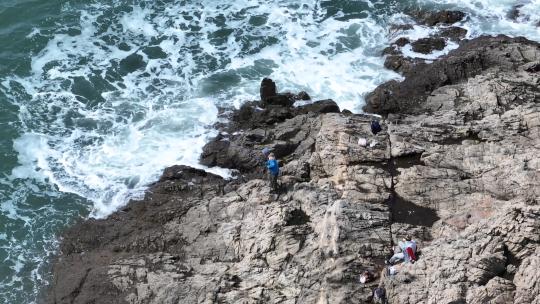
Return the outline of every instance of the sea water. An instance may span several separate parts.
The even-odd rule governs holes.
[[[205,142],[217,133],[211,127],[218,119],[218,108],[239,107],[244,101],[257,99],[260,80],[268,76],[276,81],[280,91],[306,91],[315,99],[333,98],[343,109],[360,112],[366,94],[383,82],[402,77],[383,68],[382,50],[397,38],[390,25],[411,22],[404,12],[417,8],[463,10],[468,17],[458,24],[468,29],[468,39],[484,34],[520,35],[540,42],[540,1],[474,0],[357,1],[223,0],[0,0],[0,194],[0,303],[35,303],[50,279],[50,260],[58,248],[58,234],[75,221],[90,217],[105,217],[132,199],[140,198],[148,184],[156,180],[165,167],[176,164],[196,166],[226,177],[231,173],[221,168],[205,168],[198,164],[198,157]],[[430,34],[435,30],[421,26],[415,27],[399,35],[417,39]],[[456,43],[450,43],[443,51],[428,55],[417,54],[405,47],[406,56],[434,59],[456,47]],[[515,21],[507,17],[515,3],[522,5],[522,14]]]

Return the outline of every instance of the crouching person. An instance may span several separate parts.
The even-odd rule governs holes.
[[[403,240],[398,242],[398,248],[396,248],[394,255],[387,261],[391,264],[394,264],[400,261],[403,261],[413,263],[417,260],[416,254],[417,250],[417,246],[416,242],[412,239],[410,235],[407,235]]]

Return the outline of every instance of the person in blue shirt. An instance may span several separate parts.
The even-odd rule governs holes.
[[[279,166],[278,162],[275,158],[275,157],[274,153],[270,153],[268,156],[268,161],[266,162],[266,166],[269,172],[270,186],[273,191],[277,191],[278,189],[278,181],[277,183],[279,172]]]

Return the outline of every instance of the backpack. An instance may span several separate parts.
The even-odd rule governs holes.
[[[386,293],[384,287],[376,287],[373,293],[373,301],[376,303],[386,303]]]
[[[381,131],[382,131],[382,127],[380,125],[379,121],[375,120],[374,120],[372,121],[371,122],[371,130],[374,135],[375,135]]]
[[[407,256],[408,254],[409,260],[412,264],[413,263],[417,260],[417,258],[413,249],[411,248],[413,247],[408,247],[405,249],[406,251]]]

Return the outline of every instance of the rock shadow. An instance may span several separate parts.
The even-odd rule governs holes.
[[[396,194],[394,194],[389,202],[389,206],[391,210],[393,222],[404,223],[412,225],[428,227],[432,227],[435,222],[440,219],[437,214],[435,210],[430,208],[420,206],[408,201]]]
[[[287,214],[285,227],[286,226],[291,226],[302,225],[307,223],[310,222],[310,218],[303,210],[299,209],[294,209],[288,214]]]

